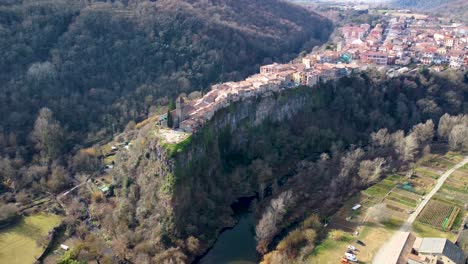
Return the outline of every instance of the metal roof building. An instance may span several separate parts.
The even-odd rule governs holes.
[[[416,250],[418,251],[420,255],[425,255],[436,256],[441,258],[445,257],[449,259],[452,263],[461,264],[465,264],[466,258],[462,250],[450,241],[444,238],[423,238],[420,245]]]

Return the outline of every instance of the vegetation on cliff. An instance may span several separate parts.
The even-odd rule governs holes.
[[[105,232],[115,233],[112,239],[126,245],[126,257],[178,261],[188,261],[212,243],[221,228],[232,224],[230,204],[238,197],[258,193],[261,199],[257,207],[259,250],[265,252],[275,236],[291,223],[302,219],[306,210],[324,207],[331,208],[355,190],[374,182],[387,171],[412,162],[432,139],[432,131],[444,113],[455,114],[468,112],[466,102],[468,88],[466,76],[456,73],[429,74],[423,71],[417,74],[388,79],[376,73],[364,73],[332,83],[320,84],[314,88],[303,87],[261,99],[241,102],[221,111],[199,132],[193,135],[183,151],[171,156],[167,149],[150,136],[155,129],[149,125],[140,131],[131,152],[119,158],[120,166],[114,175],[116,182],[115,197],[108,202],[94,205]],[[288,243],[300,245],[314,238],[311,229],[308,238],[293,234],[280,248],[285,247]],[[108,207],[120,208],[111,217],[98,213]],[[442,121],[455,127],[458,119],[445,116]],[[271,110],[260,114],[266,118],[257,123],[259,108]],[[451,136],[459,139],[466,129]],[[288,257],[298,255],[298,251],[288,251]],[[269,219],[276,219],[272,225]]]
[[[121,1],[28,0],[8,1],[0,3],[0,141],[0,201],[10,203],[56,194],[98,173],[110,158],[96,148],[81,149],[107,140],[118,131],[139,128],[136,122],[149,116],[164,113],[178,94],[204,92],[214,83],[226,80],[238,80],[258,70],[259,64],[289,60],[304,50],[309,50],[327,38],[333,26],[328,20],[282,1],[219,1],[169,0],[147,1],[143,0]],[[184,145],[170,146],[176,154]]]

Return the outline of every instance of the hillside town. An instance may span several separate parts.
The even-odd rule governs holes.
[[[285,89],[289,89],[304,85],[313,87],[319,82],[324,82],[342,77],[361,70],[365,70],[369,67],[374,67],[392,77],[424,66],[433,71],[442,71],[448,68],[455,70],[463,70],[467,68],[468,62],[468,26],[456,23],[444,24],[438,18],[403,12],[385,14],[372,26],[368,24],[352,25],[347,25],[338,29],[340,37],[337,41],[309,54],[298,60],[285,64],[274,63],[260,67],[260,72],[238,82],[229,82],[213,85],[210,90],[201,98],[189,101],[181,97],[176,100],[176,109],[171,112],[171,116],[174,121],[173,127],[185,132],[192,133],[198,130],[203,124],[211,119],[218,110],[227,107],[230,103],[254,96],[267,96],[274,92]],[[167,115],[163,115],[158,122],[162,125],[167,126]]]

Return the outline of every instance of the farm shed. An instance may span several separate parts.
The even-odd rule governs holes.
[[[436,256],[443,262],[441,263],[446,263],[465,264],[466,258],[462,250],[450,241],[444,238],[423,238],[419,247],[415,249],[420,255],[429,257]]]

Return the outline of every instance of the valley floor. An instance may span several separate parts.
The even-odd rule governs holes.
[[[392,175],[348,200],[332,218],[328,227],[333,233],[340,229],[343,234],[337,238],[329,235],[312,253],[305,263],[338,263],[346,251],[348,245],[354,245],[358,250],[356,254],[360,263],[371,263],[379,250],[398,230],[403,229],[413,232],[417,237],[443,237],[455,242],[466,212],[463,208],[464,196],[468,182],[468,158],[458,154],[449,152],[444,155],[438,154],[431,154],[418,161],[412,170],[405,175]],[[359,204],[363,206],[356,210],[352,210],[353,206]],[[362,241],[366,246],[356,244],[357,240]],[[441,222],[439,214],[444,214]]]

